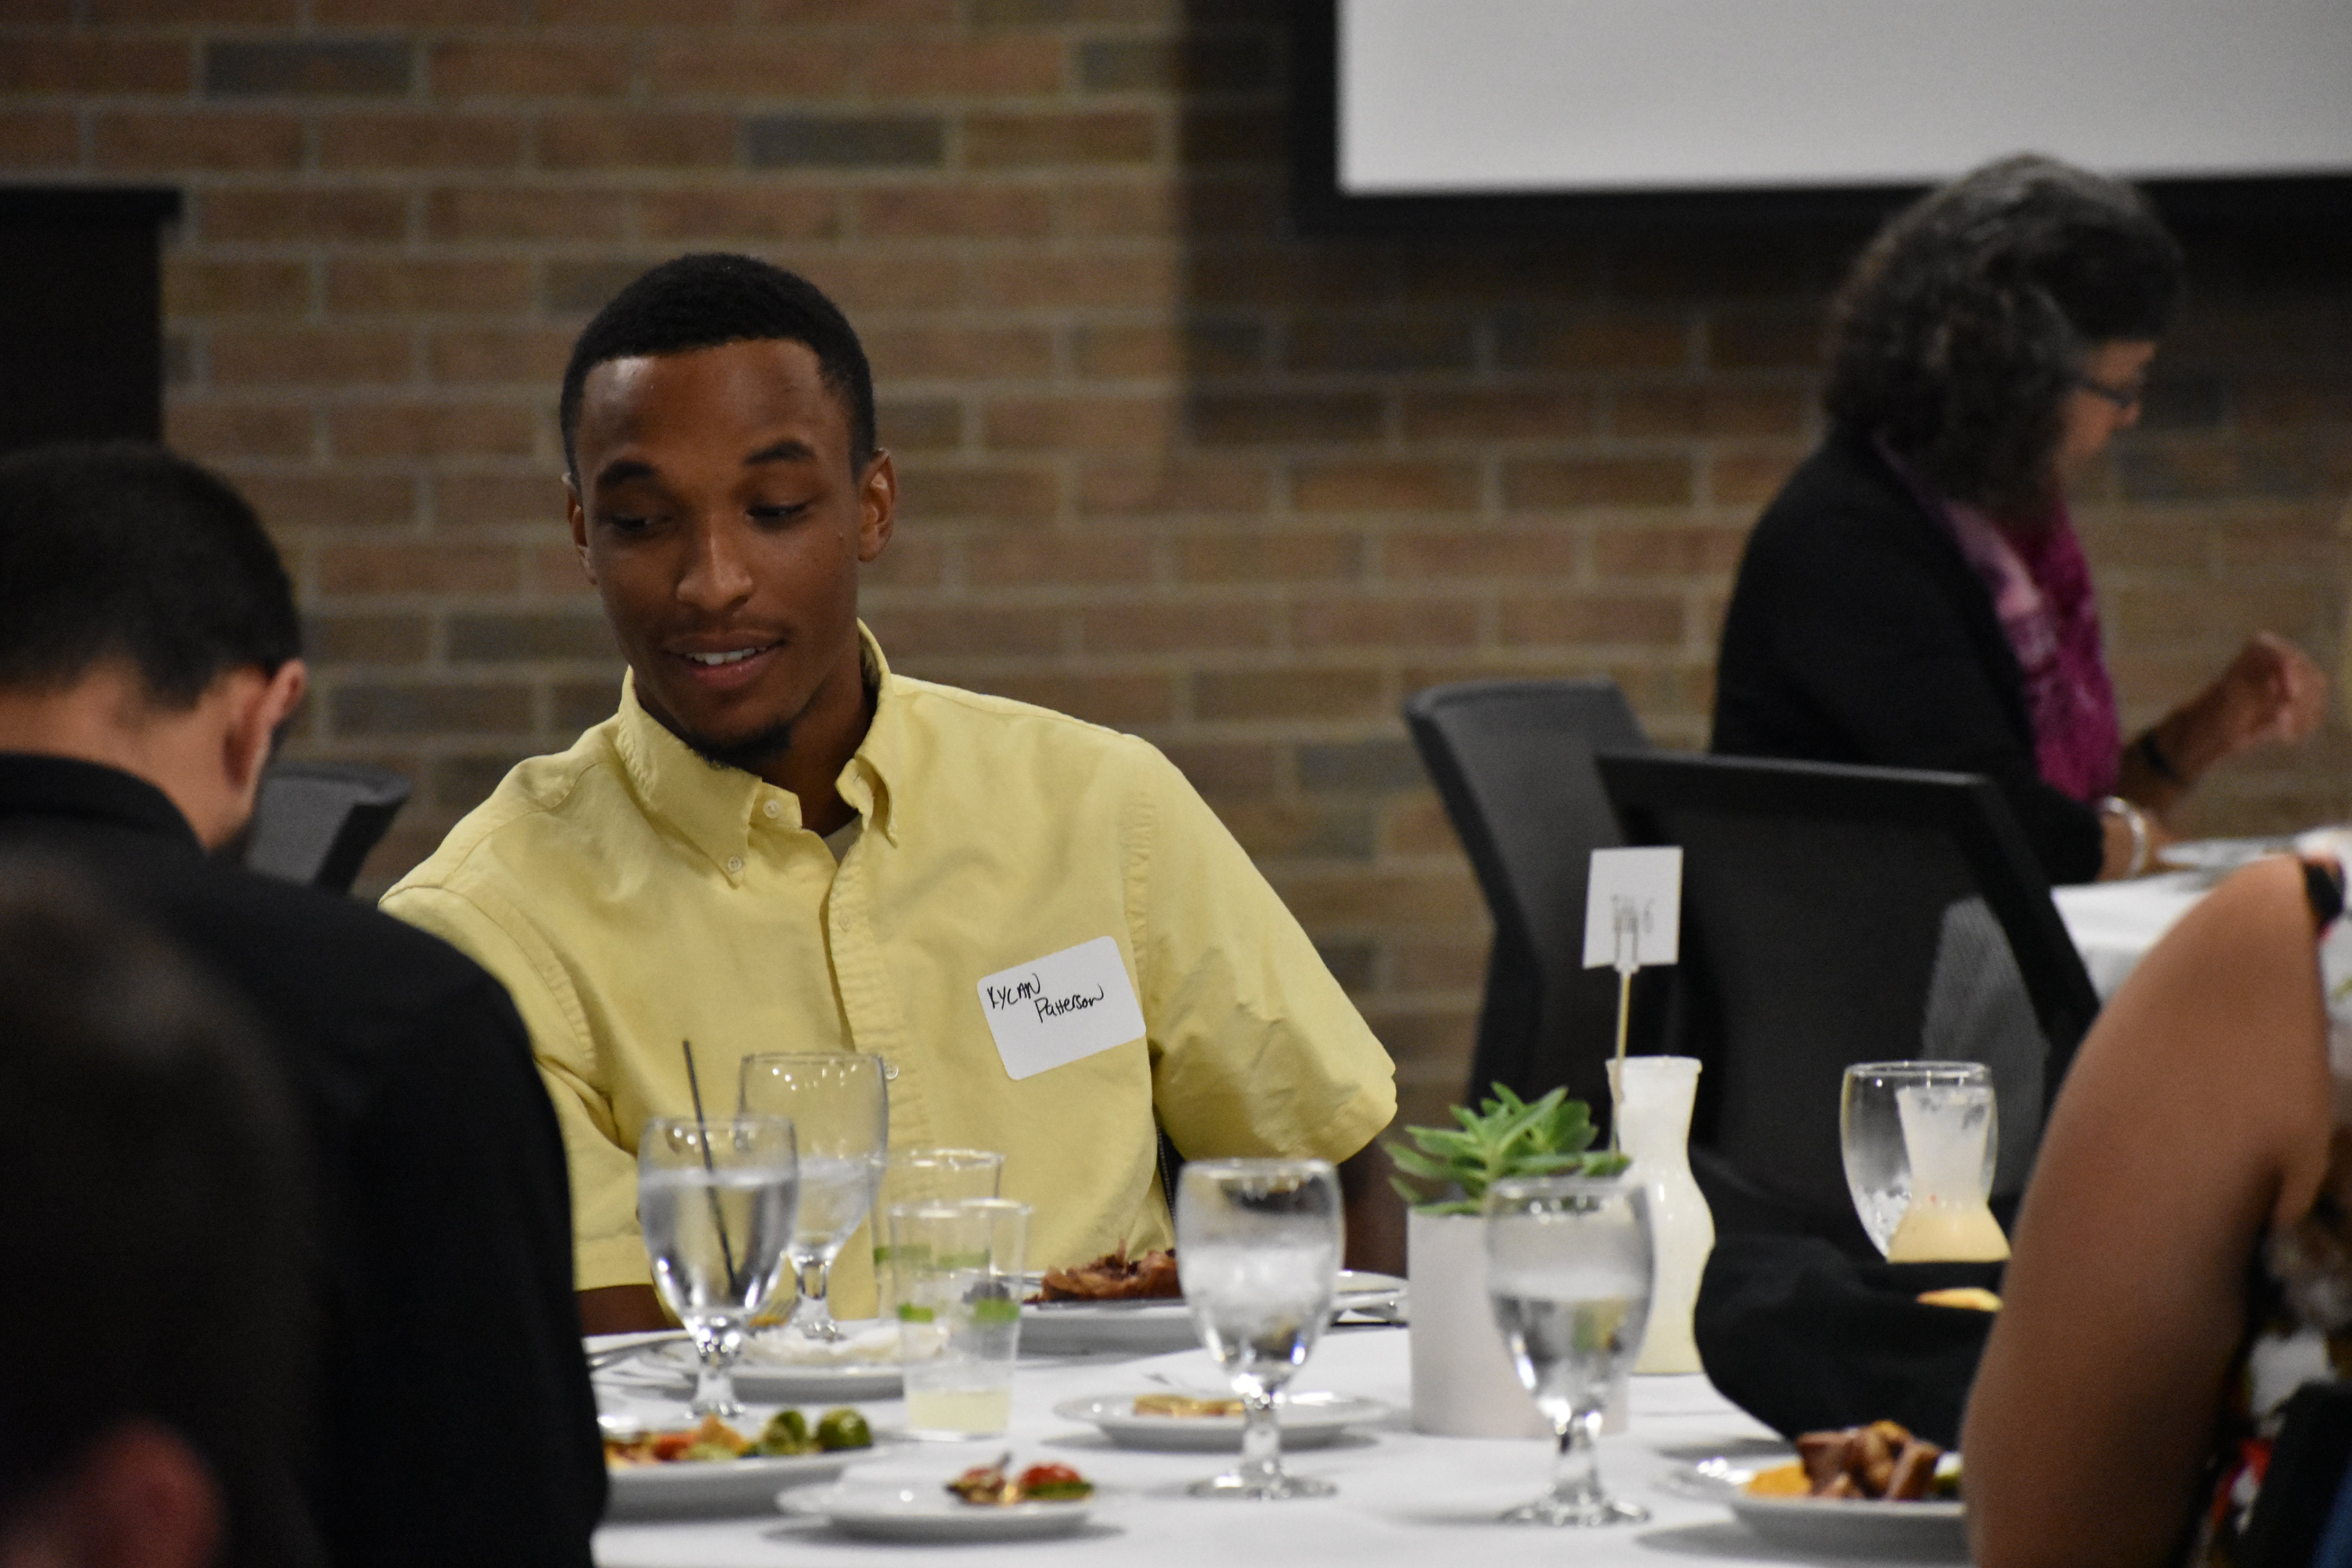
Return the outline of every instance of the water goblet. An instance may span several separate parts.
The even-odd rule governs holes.
[[[1281,1389],[1309,1355],[1329,1316],[1343,1246],[1342,1207],[1334,1168],[1325,1161],[1244,1159],[1191,1162],[1181,1173],[1175,1215],[1178,1268],[1187,1305],[1202,1343],[1224,1371],[1245,1406],[1241,1457],[1233,1470],[1192,1485],[1192,1495],[1269,1500],[1330,1495],[1330,1483],[1290,1475],[1282,1468],[1276,1401]]]
[[[740,1066],[740,1105],[747,1112],[789,1116],[795,1124],[800,1152],[800,1205],[788,1250],[801,1288],[790,1326],[810,1340],[836,1342],[845,1337],[833,1318],[827,1300],[831,1265],[870,1209],[887,1150],[887,1068],[880,1056],[855,1053],[781,1053],[747,1056]]]
[[[1596,1527],[1648,1519],[1645,1508],[1608,1496],[1598,1476],[1596,1439],[1606,1408],[1625,1377],[1643,1339],[1652,1289],[1653,1242],[1647,1190],[1627,1178],[1559,1177],[1497,1181],[1484,1203],[1486,1290],[1521,1382],[1554,1428],[1557,1446],[1551,1484],[1544,1495],[1501,1516],[1506,1522]]]
[[[1955,1138],[1978,1139],[1975,1195],[1979,1201],[1990,1192],[1998,1155],[1997,1109],[1989,1068],[1979,1063],[1954,1061],[1890,1061],[1853,1064],[1844,1072],[1840,1111],[1842,1157],[1849,1190],[1864,1230],[1882,1255],[1888,1255],[1912,1203],[1914,1182],[1911,1149],[1906,1128],[1906,1100],[1912,1128],[1923,1131],[1947,1123]],[[1931,1137],[1929,1142],[1939,1145],[1951,1141]]]
[[[751,1115],[708,1122],[697,1118],[652,1118],[643,1123],[638,1142],[640,1222],[656,1290],[687,1330],[700,1363],[690,1409],[695,1415],[740,1415],[745,1408],[736,1396],[731,1375],[751,1322],[784,1281],[799,1188],[793,1125],[785,1118]]]

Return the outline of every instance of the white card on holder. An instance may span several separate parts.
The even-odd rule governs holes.
[[[1585,967],[1615,966],[1629,969],[1678,961],[1679,897],[1683,851],[1679,847],[1595,849],[1591,857],[1583,961]]]
[[[980,1002],[1009,1077],[1017,1080],[1143,1037],[1146,1026],[1116,940],[1104,936],[988,976],[978,984]]]

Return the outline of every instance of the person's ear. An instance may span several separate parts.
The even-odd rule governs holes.
[[[293,658],[266,676],[257,668],[231,673],[237,684],[233,688],[224,738],[224,767],[229,785],[248,816],[278,731],[298,708],[307,689],[307,668],[302,660]]]
[[[588,529],[583,501],[575,478],[567,473],[564,479],[565,504],[567,521],[578,558],[587,581],[593,585],[596,584],[596,576],[590,554],[588,542]]]
[[[860,563],[870,563],[879,557],[894,534],[897,489],[892,460],[887,450],[877,450],[862,476],[859,488],[859,529],[857,552]]]
[[[61,1487],[63,1506],[53,1523],[63,1536],[63,1560],[100,1568],[203,1568],[215,1558],[224,1532],[224,1508],[208,1465],[183,1437],[157,1422],[134,1417],[100,1436]]]

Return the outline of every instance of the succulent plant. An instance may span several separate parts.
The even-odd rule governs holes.
[[[1433,1215],[1476,1215],[1490,1184],[1508,1178],[1566,1174],[1610,1175],[1627,1168],[1628,1157],[1612,1152],[1587,1152],[1596,1135],[1586,1102],[1567,1099],[1565,1088],[1556,1088],[1534,1101],[1527,1101],[1498,1082],[1475,1112],[1456,1105],[1452,1111],[1458,1127],[1407,1127],[1402,1130],[1412,1147],[1392,1141],[1384,1146],[1398,1170],[1438,1187],[1434,1194],[1421,1192],[1399,1177],[1391,1183],[1412,1208]]]

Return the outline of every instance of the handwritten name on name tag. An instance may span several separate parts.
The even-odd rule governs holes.
[[[1142,1037],[1146,1027],[1117,943],[1107,935],[983,978],[977,987],[982,1006],[1009,1077],[1017,1080]]]

